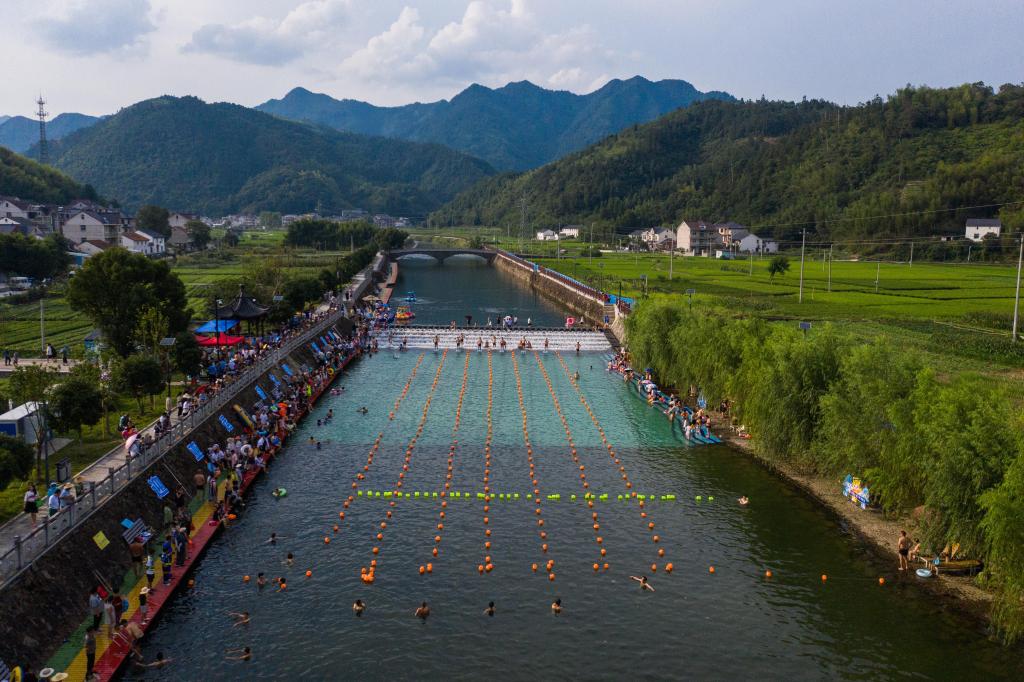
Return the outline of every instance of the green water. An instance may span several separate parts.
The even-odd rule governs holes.
[[[393,509],[384,498],[355,498],[336,536],[331,529],[379,431],[382,445],[360,486],[364,490],[393,490],[429,394],[432,402],[404,478],[403,491],[442,490],[460,390],[467,377],[452,473],[452,491],[483,491],[489,356],[448,352],[435,389],[431,389],[443,356],[427,351],[393,420],[387,416],[421,354],[413,351],[360,361],[341,379],[345,394],[324,399],[251,497],[241,521],[212,546],[195,572],[195,590],[177,597],[143,647],[148,658],[160,650],[176,661],[164,670],[145,672],[146,679],[468,679],[487,675],[509,679],[591,678],[710,679],[1021,679],[1020,654],[999,647],[910,579],[898,580],[891,564],[878,565],[836,521],[746,457],[725,447],[683,448],[666,423],[605,370],[602,357],[563,355],[568,372],[580,371],[580,387],[638,493],[677,495],[677,501],[649,502],[645,519],[636,505],[615,500],[628,489],[555,354],[516,356],[547,539],[539,538],[522,423],[511,354],[490,356],[493,436],[490,484],[495,493],[520,493],[520,500],[492,501],[485,526],[482,499],[451,498],[439,532],[440,498],[401,499]],[[447,307],[509,306],[501,296],[475,297],[494,283],[493,270],[449,266],[405,271],[403,281],[423,292],[453,269],[460,282],[480,278],[479,286],[449,290]],[[610,495],[591,510],[581,500],[584,489],[540,366],[550,377],[592,492]],[[259,591],[242,575],[288,576],[288,592]],[[224,648],[249,645],[256,653],[250,663],[224,662]],[[381,548],[374,585],[362,584],[359,569],[370,564],[374,545]],[[412,614],[422,600],[430,601],[433,614],[424,626]],[[250,611],[252,624],[234,628],[227,611]],[[647,573],[656,592],[643,594],[629,576]],[[356,620],[349,606],[358,597],[368,604],[364,617]],[[288,488],[288,497],[276,501],[268,494],[276,485]],[[598,512],[602,544],[595,541],[591,512]],[[486,554],[492,558],[493,573],[477,574]],[[264,543],[272,531],[286,538],[275,548]],[[561,597],[565,612],[553,617],[548,606]],[[542,569],[548,558],[555,560],[553,583]],[[337,415],[327,426],[315,426],[330,408]],[[497,616],[482,615],[488,601],[496,602]],[[382,520],[387,523],[383,542],[374,539]],[[609,563],[611,569],[594,574],[592,563]],[[306,443],[310,435],[324,443],[321,451]],[[734,502],[742,494],[752,499],[747,509]],[[420,576],[418,568],[430,561],[434,572]],[[295,566],[284,566],[286,552],[295,553]],[[649,521],[662,541],[653,543]]]

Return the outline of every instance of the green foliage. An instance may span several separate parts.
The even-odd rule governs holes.
[[[282,217],[279,212],[269,211],[262,211],[259,216],[259,225],[265,229],[280,229],[282,226]]]
[[[176,369],[187,376],[196,376],[202,367],[202,350],[192,333],[187,331],[181,331],[175,337],[175,344],[171,348],[171,361]]]
[[[98,199],[96,192],[91,186],[79,184],[66,175],[48,166],[43,165],[0,146],[0,195],[18,197],[24,200],[45,203],[67,204],[76,198]]]
[[[772,258],[768,266],[768,271],[770,280],[774,280],[775,275],[783,275],[790,270],[790,263],[788,257],[781,255],[777,255]]]
[[[32,469],[33,461],[33,449],[21,440],[4,434],[0,434],[0,490],[4,489],[12,480],[25,478]]]
[[[288,227],[284,243],[289,246],[302,246],[326,250],[336,250],[352,246],[361,247],[373,239],[376,229],[373,224],[365,221],[338,222],[320,219],[303,219],[291,223]]]
[[[95,425],[103,415],[102,397],[96,383],[79,376],[71,376],[58,384],[51,390],[47,407],[50,420],[55,429],[63,433],[77,432],[80,442],[82,427]]]
[[[999,625],[1003,639],[1010,643],[1024,635],[1024,540],[1024,454],[1019,454],[1006,471],[1002,483],[981,496],[980,503],[985,512],[981,525],[987,543],[990,560],[989,570],[998,589],[994,620]],[[1020,423],[1016,431],[1020,433]]]
[[[159,394],[164,386],[164,377],[160,363],[156,359],[141,355],[132,355],[115,364],[113,376],[113,383],[122,391],[129,394],[136,400],[140,414],[144,409],[141,398]]]
[[[315,301],[319,299],[324,290],[321,286],[320,281],[314,277],[303,277],[290,280],[285,284],[284,293],[285,300],[293,310],[299,310],[304,309],[307,302]]]
[[[240,239],[238,235],[234,230],[227,230],[222,238],[222,242],[225,246],[232,247],[236,247],[239,243]]]
[[[185,329],[190,319],[184,285],[165,262],[152,260],[140,254],[132,254],[123,249],[114,248],[90,258],[69,283],[67,295],[69,303],[84,312],[103,333],[108,344],[123,357],[129,355],[134,349],[137,342],[138,318],[147,309],[157,310],[167,319],[167,331],[174,333]]]
[[[19,233],[12,234],[0,234],[0,272],[12,275],[28,276],[37,279],[51,278],[64,273],[71,261],[67,253],[69,246],[64,238],[58,235],[51,235],[41,240],[26,236]]]
[[[695,217],[765,226],[756,230],[759,236],[798,240],[802,224],[813,225],[816,238],[840,241],[865,237],[927,235],[943,230],[963,235],[964,218],[994,216],[1000,209],[952,210],[961,207],[1016,201],[1024,178],[1024,133],[1020,125],[1024,103],[1024,86],[1005,85],[997,93],[980,83],[944,89],[906,87],[884,101],[879,98],[852,108],[815,100],[798,103],[705,101],[669,114],[649,124],[613,135],[585,150],[524,174],[499,176],[476,185],[431,216],[432,221],[470,225],[519,225],[523,196],[529,201],[531,221],[540,224],[590,222],[616,227],[668,224]],[[1019,206],[1003,208],[1008,224],[1021,224]]]
[[[211,238],[211,231],[208,225],[199,220],[190,220],[185,223],[185,228],[190,238],[197,249],[202,250],[206,248]]]
[[[158,235],[169,237],[171,232],[169,222],[169,211],[165,208],[153,205],[144,205],[138,211],[135,217],[136,226],[140,229]]]
[[[281,119],[244,107],[227,103],[207,104],[194,97],[162,97],[137,103],[84,130],[80,130],[52,145],[55,166],[120,198],[130,209],[146,204],[182,207],[209,214],[268,210],[299,214],[317,209],[333,211],[357,207],[396,214],[422,215],[494,171],[486,163],[440,146],[350,134]]]

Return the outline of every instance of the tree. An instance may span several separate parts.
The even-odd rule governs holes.
[[[113,350],[124,358],[133,351],[137,342],[138,318],[146,309],[153,308],[166,317],[170,334],[185,330],[191,318],[184,285],[165,262],[152,260],[140,254],[132,254],[123,249],[114,248],[90,258],[69,283],[67,297],[72,306],[84,312],[101,331]]]
[[[230,247],[234,247],[238,245],[240,239],[237,233],[229,229],[225,233],[222,239],[222,243],[226,246]]]
[[[47,406],[52,425],[60,432],[68,433],[73,431],[77,432],[79,443],[82,439],[82,427],[95,425],[103,415],[104,410],[100,391],[96,384],[79,376],[72,376],[52,388]]]
[[[0,434],[0,490],[6,488],[12,480],[25,478],[31,470],[33,461],[33,453],[32,448],[21,440],[4,434]]]
[[[138,344],[153,357],[158,353],[160,341],[167,337],[169,327],[167,318],[158,308],[150,307],[142,311],[138,318],[136,329],[136,337]]]
[[[9,381],[9,390],[13,399],[19,404],[30,403],[35,403],[42,408],[35,411],[31,417],[34,429],[37,435],[36,450],[36,464],[37,474],[42,465],[47,440],[46,435],[47,429],[45,408],[49,391],[57,378],[57,373],[40,366],[20,366],[11,375]]]
[[[788,257],[780,255],[777,255],[771,259],[768,268],[770,278],[773,282],[775,275],[784,275],[790,268],[790,263]]]
[[[201,370],[203,357],[202,350],[192,333],[185,331],[177,334],[175,343],[171,350],[171,360],[177,370],[188,376],[195,376]]]
[[[141,207],[135,217],[135,221],[138,228],[145,231],[158,234],[168,238],[171,232],[169,221],[169,214],[168,209],[153,205],[146,205]]]
[[[290,280],[286,283],[284,290],[284,297],[293,310],[300,310],[304,308],[307,302],[319,300],[324,291],[321,287],[320,281],[316,278],[310,277],[303,277]]]
[[[261,226],[265,229],[280,229],[282,225],[282,218],[280,212],[264,211],[260,213],[258,220]]]
[[[199,220],[188,220],[185,225],[185,229],[190,238],[197,249],[201,250],[205,249],[211,238],[211,231],[208,225]]]
[[[137,402],[140,414],[143,410],[142,397],[147,396],[153,396],[160,393],[164,387],[163,373],[160,363],[156,359],[140,355],[134,355],[124,359],[115,366],[114,382],[122,390],[130,394]]]

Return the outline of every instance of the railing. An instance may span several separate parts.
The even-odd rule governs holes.
[[[322,333],[325,328],[337,322],[341,316],[341,311],[332,311],[327,317],[289,339],[238,374],[231,383],[220,390],[210,399],[177,423],[136,457],[128,458],[123,465],[108,468],[107,474],[99,481],[87,482],[90,486],[73,503],[56,515],[42,520],[40,524],[26,536],[15,535],[11,546],[0,555],[0,589],[82,523],[97,509],[171,450],[182,444],[197,426],[221,409],[266,371],[275,366],[298,347]],[[81,473],[87,473],[102,465],[102,461],[123,451],[123,446],[118,446]],[[19,516],[4,525],[23,523],[23,516]]]

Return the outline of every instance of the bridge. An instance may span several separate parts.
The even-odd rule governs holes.
[[[422,248],[412,248],[391,250],[386,254],[390,259],[395,260],[410,256],[428,256],[434,258],[440,263],[453,256],[468,255],[482,258],[491,263],[496,255],[495,251],[482,249],[464,248],[444,248],[424,247]]]

